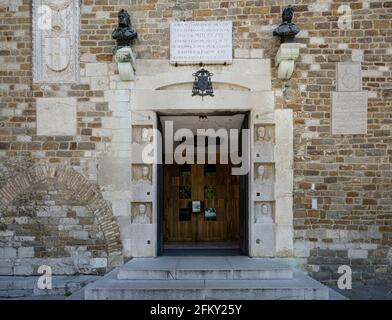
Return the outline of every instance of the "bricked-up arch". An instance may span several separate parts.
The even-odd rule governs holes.
[[[87,207],[91,210],[96,218],[105,238],[108,253],[109,257],[122,256],[122,246],[119,229],[118,225],[113,215],[111,207],[104,199],[99,189],[82,175],[71,168],[63,166],[41,165],[36,165],[8,180],[5,186],[0,189],[0,201],[6,206],[12,205],[13,201],[18,195],[48,179],[54,179],[73,192],[74,196],[79,200],[85,202]]]

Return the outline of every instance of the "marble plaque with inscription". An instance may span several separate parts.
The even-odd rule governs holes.
[[[332,113],[331,117],[332,125],[332,134],[367,134],[367,113],[368,99],[367,92],[332,92]]]
[[[196,63],[215,64],[228,63],[232,63],[232,21],[194,21],[192,22],[172,22],[170,25],[170,59],[171,63],[189,64]]]
[[[343,62],[337,64],[337,91],[342,92],[355,92],[362,91],[362,81],[361,62]]]

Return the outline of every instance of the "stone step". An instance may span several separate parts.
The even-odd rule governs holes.
[[[102,277],[89,275],[79,275],[75,276],[52,276],[52,290],[39,290],[37,287],[39,276],[0,276],[0,298],[16,298],[21,297],[44,296],[63,296],[79,290],[89,283],[96,281]]]
[[[160,257],[157,259],[152,258],[140,259],[134,259],[119,269],[118,279],[123,280],[255,280],[278,279],[291,279],[293,276],[293,271],[287,266],[268,259],[260,259],[244,257]]]
[[[275,300],[279,299],[286,300],[327,300],[329,295],[329,289],[311,278],[300,272],[295,272],[293,279],[269,280],[175,280],[171,281],[163,280],[118,280],[118,271],[115,270],[96,282],[85,287],[85,300],[110,300],[114,299],[129,300],[202,300],[206,299],[219,300]]]

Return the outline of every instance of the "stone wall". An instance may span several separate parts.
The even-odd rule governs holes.
[[[55,180],[49,180],[38,185],[33,189],[18,196],[14,202],[14,206],[9,207],[7,211],[3,212],[1,220],[2,228],[0,240],[0,274],[28,275],[37,273],[38,268],[42,265],[47,265],[51,266],[54,274],[94,273],[105,272],[107,265],[107,255],[104,237],[92,212],[87,208],[86,203],[75,198],[71,191],[65,189]]]
[[[123,263],[122,247],[117,223],[114,219],[111,208],[106,201],[102,199],[102,195],[96,186],[87,181],[82,175],[65,166],[34,165],[17,173],[21,165],[28,165],[30,161],[21,161],[14,168],[13,176],[9,176],[10,161],[4,161],[1,166],[3,175],[8,176],[2,184],[0,190],[0,207],[1,211],[0,220],[0,274],[14,274],[18,275],[39,273],[40,266],[51,266],[53,274],[96,273],[105,272],[107,268],[116,266]]]
[[[273,67],[273,84],[276,95],[276,108],[293,108],[295,118],[294,129],[295,174],[294,197],[295,255],[304,262],[315,277],[327,281],[337,279],[337,265],[346,264],[353,266],[355,279],[385,279],[391,276],[392,252],[391,146],[392,66],[392,1],[337,1],[329,0],[309,1],[305,0],[289,1],[266,0],[254,1],[180,1],[142,0],[138,1],[110,0],[84,0],[81,7],[80,62],[81,79],[79,84],[68,85],[64,84],[40,85],[32,83],[32,67],[31,0],[0,1],[0,63],[2,67],[0,73],[0,161],[16,161],[20,157],[28,157],[34,162],[67,164],[95,184],[98,180],[97,167],[105,157],[129,158],[130,149],[127,143],[129,106],[129,92],[133,83],[121,83],[112,60],[112,48],[115,44],[110,35],[117,23],[117,12],[122,8],[129,10],[139,37],[134,46],[137,58],[169,59],[169,20],[233,20],[234,46],[242,57],[248,57],[251,49],[263,49],[265,57],[273,60],[280,44],[272,35],[272,31],[279,22],[283,5],[294,4],[296,12],[294,20],[302,30],[297,39],[301,43],[300,56],[293,78],[285,83],[276,79],[276,71]],[[369,92],[368,131],[367,135],[331,135],[330,124],[331,94],[336,88],[336,63],[344,61],[362,61],[363,89]],[[36,99],[43,97],[71,97],[77,99],[77,123],[76,134],[71,136],[36,136]],[[109,185],[101,186],[105,198],[117,199],[113,211],[119,221],[128,209],[120,194]],[[351,8],[352,28],[347,30],[338,28],[339,6],[348,4]],[[318,209],[311,209],[311,198],[318,198]]]

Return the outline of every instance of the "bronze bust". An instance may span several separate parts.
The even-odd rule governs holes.
[[[131,21],[129,13],[125,10],[123,9],[119,12],[118,17],[119,23],[118,28],[113,31],[112,35],[113,39],[117,40],[117,45],[120,47],[129,46],[129,42],[132,40],[137,38],[137,32],[134,31],[131,24]]]
[[[300,31],[299,27],[295,25],[292,21],[294,13],[294,10],[290,5],[283,10],[282,17],[282,23],[273,31],[273,35],[275,36],[279,36],[281,38],[281,42],[284,43],[290,43],[294,42],[295,37]]]

